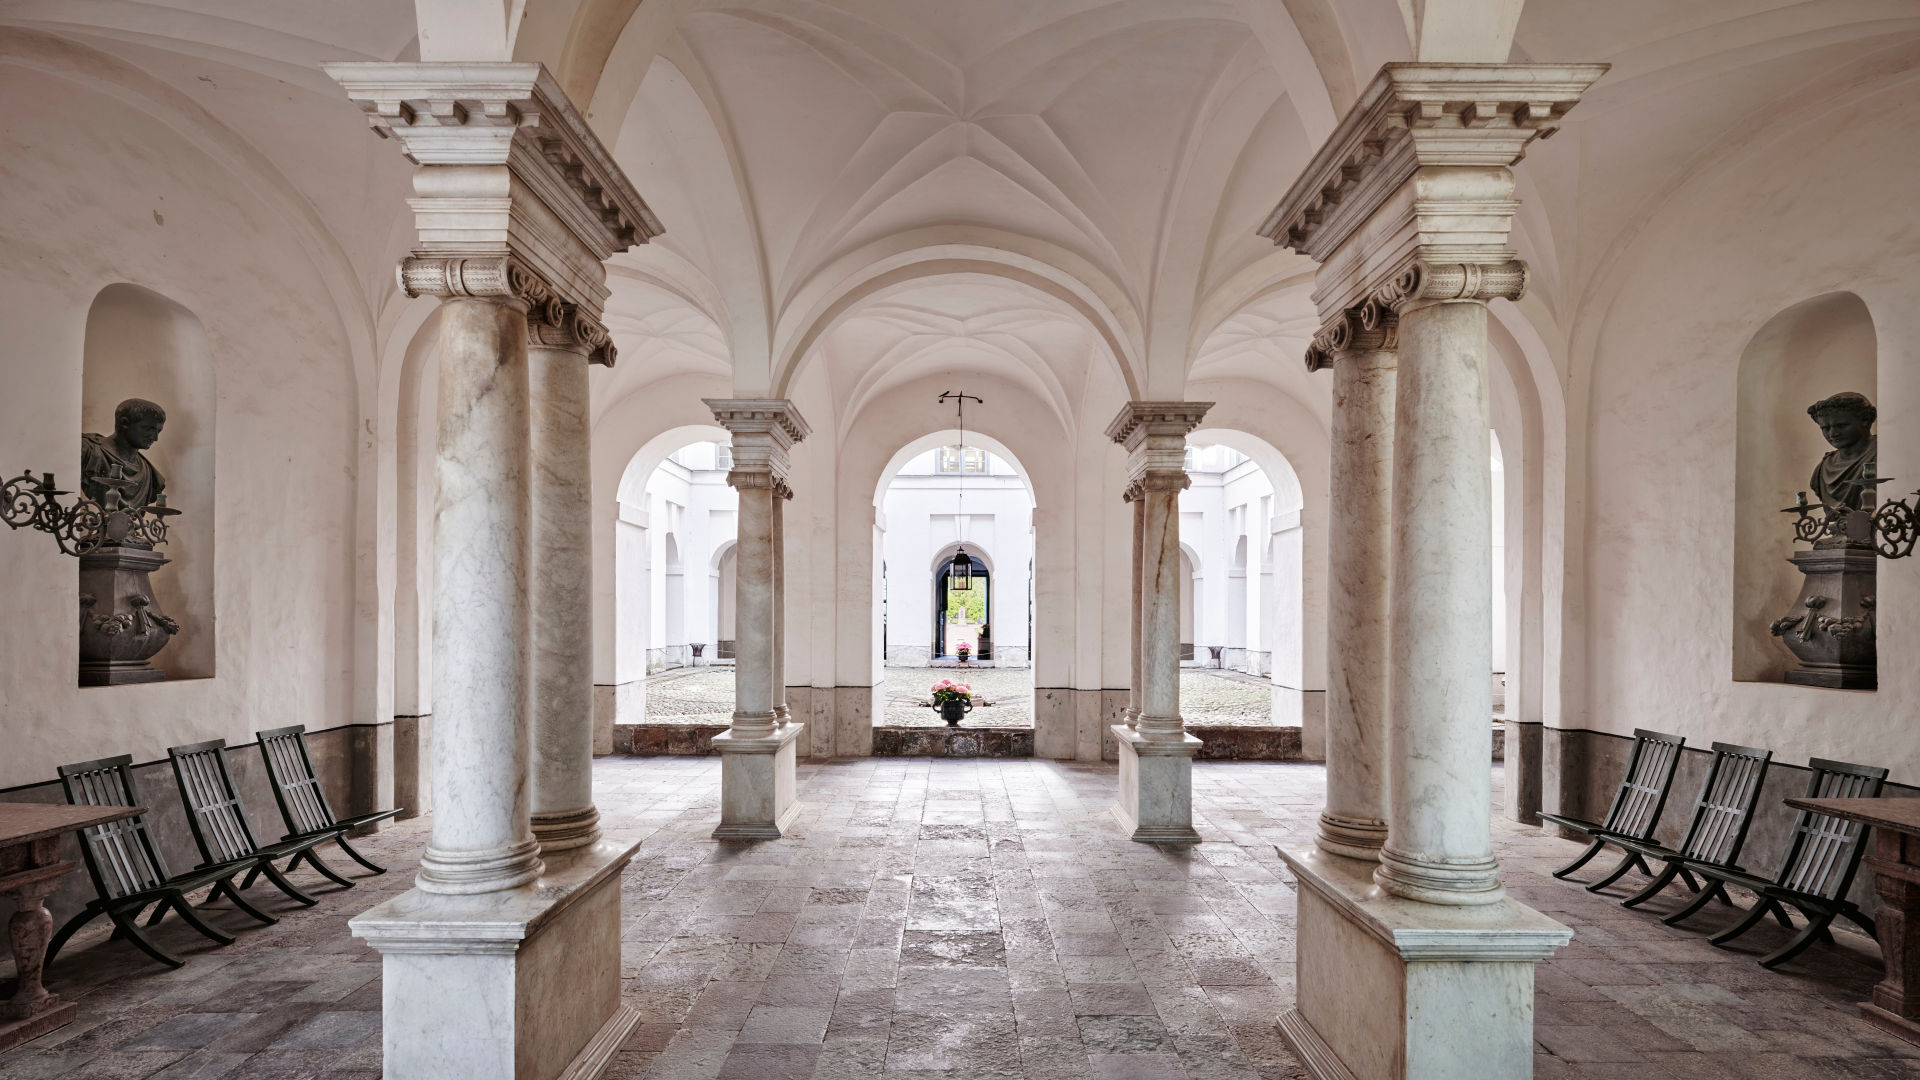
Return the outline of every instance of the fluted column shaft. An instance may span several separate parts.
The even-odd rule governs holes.
[[[1316,845],[1334,854],[1375,860],[1387,834],[1390,537],[1396,357],[1382,326],[1365,345],[1333,352],[1333,406],[1331,419],[1329,589],[1327,618],[1330,634],[1326,761],[1327,801],[1319,820]]]
[[[1403,897],[1448,905],[1492,903],[1504,896],[1491,846],[1491,568],[1490,456],[1485,303],[1475,297],[1406,304],[1400,310],[1392,476],[1390,756],[1389,833],[1375,877],[1382,889]]]
[[[533,670],[534,674],[531,824],[543,850],[554,851],[593,844],[601,832],[592,789],[592,738],[593,734],[590,446],[588,354],[603,334],[570,311],[563,326],[532,325],[530,339],[533,578],[531,588]]]
[[[431,835],[416,881],[427,892],[476,893],[512,888],[534,879],[543,867],[531,829],[527,776],[530,742],[531,655],[525,646],[530,628],[529,393],[526,302],[514,296],[455,297],[444,300],[440,312],[434,619],[435,713],[432,781],[434,810]]]
[[[1178,740],[1185,734],[1179,709],[1181,577],[1178,497],[1190,482],[1184,471],[1157,469],[1146,473],[1141,485],[1142,551],[1140,677],[1140,711],[1136,727],[1144,737]]]

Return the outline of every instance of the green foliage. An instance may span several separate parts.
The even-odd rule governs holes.
[[[947,621],[975,624],[984,622],[986,603],[986,583],[977,578],[972,588],[964,591],[949,588],[947,595]]]

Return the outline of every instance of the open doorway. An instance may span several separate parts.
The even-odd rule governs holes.
[[[1032,497],[1021,468],[1002,454],[973,443],[956,442],[913,453],[882,483],[879,520],[884,523],[882,571],[875,601],[880,606],[886,691],[881,726],[930,727],[944,724],[930,705],[933,685],[948,679],[973,691],[975,707],[962,726],[1030,728],[1033,724],[1031,647],[1033,550]]]
[[[615,605],[640,617],[620,620],[640,631],[645,661],[646,691],[637,717],[622,723],[665,724],[729,724],[734,707],[733,622],[737,494],[725,479],[732,466],[730,447],[722,441],[695,441],[673,450],[646,477],[641,491],[624,497],[623,523],[640,533],[634,545],[645,558],[637,573],[622,574]]]

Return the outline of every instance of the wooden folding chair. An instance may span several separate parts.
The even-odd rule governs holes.
[[[1539,817],[1593,838],[1587,849],[1569,864],[1553,872],[1555,878],[1566,878],[1596,856],[1609,843],[1625,840],[1650,841],[1661,816],[1685,738],[1638,728],[1625,772],[1605,819],[1599,823],[1540,811]]]
[[[1652,879],[1648,885],[1622,901],[1623,906],[1634,907],[1663,891],[1677,877],[1682,878],[1702,905],[1714,896],[1731,905],[1721,882],[1709,882],[1706,895],[1687,867],[1688,862],[1735,870],[1769,764],[1771,750],[1717,742],[1712,744],[1712,757],[1685,834],[1678,848],[1669,848],[1651,840],[1616,839],[1614,843],[1628,855],[1608,876],[1586,887],[1596,893],[1635,867]],[[1651,869],[1648,859],[1661,861],[1664,865],[1657,873]]]
[[[1833,816],[1798,810],[1789,844],[1772,881],[1722,867],[1687,862],[1688,868],[1721,884],[1736,884],[1755,893],[1756,903],[1741,919],[1708,937],[1709,942],[1718,947],[1746,933],[1770,913],[1786,929],[1794,926],[1785,909],[1793,906],[1807,919],[1808,925],[1786,945],[1758,961],[1770,969],[1793,959],[1819,938],[1831,942],[1830,925],[1836,917],[1845,917],[1875,937],[1874,922],[1847,897],[1864,851],[1867,826]],[[1811,798],[1878,798],[1889,769],[1814,758],[1809,764],[1813,772],[1807,794]],[[1700,908],[1698,902],[1662,920],[1671,926]]]
[[[404,808],[367,813],[344,819],[337,819],[318,779],[306,741],[304,724],[256,732],[287,832],[284,839],[289,841],[316,837],[333,842],[352,859],[376,875],[387,871],[368,859],[348,842],[346,832],[396,817]],[[302,854],[318,869],[331,876],[310,848]]]
[[[239,888],[248,889],[262,874],[285,895],[307,906],[317,901],[293,885],[274,863],[282,857],[294,859],[327,837],[319,837],[264,846],[256,841],[224,755],[225,740],[218,739],[169,748],[168,752],[197,845],[207,864],[245,861],[250,863]],[[345,888],[354,883],[322,867],[323,874]]]
[[[205,922],[188,902],[186,894],[212,884],[208,902],[224,897],[252,918],[270,925],[278,920],[247,903],[231,879],[247,869],[251,862],[228,862],[206,866],[182,875],[171,874],[153,837],[145,813],[134,817],[80,830],[82,855],[97,896],[62,926],[50,941],[42,963],[49,968],[64,945],[82,927],[103,914],[115,926],[114,937],[124,937],[155,961],[177,969],[185,963],[153,943],[140,929],[139,918],[149,905],[155,905],[146,926],[155,926],[169,909],[199,933],[223,946],[236,939]],[[56,768],[68,802],[73,805],[112,806],[141,806],[131,771],[131,754],[60,766]]]

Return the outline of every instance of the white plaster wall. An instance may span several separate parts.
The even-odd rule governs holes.
[[[8,110],[0,147],[7,173],[6,228],[0,231],[0,325],[9,344],[0,366],[11,392],[0,399],[8,471],[31,467],[74,477],[82,418],[81,362],[89,304],[109,284],[130,281],[187,307],[205,326],[217,397],[217,500],[210,525],[217,533],[214,610],[220,628],[214,678],[155,685],[81,689],[75,686],[76,561],[58,553],[50,537],[23,531],[0,538],[0,574],[8,616],[0,625],[0,728],[8,752],[0,762],[0,786],[49,780],[59,763],[122,752],[151,761],[169,745],[216,737],[245,742],[257,728],[293,723],[328,729],[354,720],[356,615],[356,583],[357,387],[347,337],[322,273],[308,257],[313,237],[288,222],[293,213],[143,109],[137,97],[0,63],[0,100],[33,104]]]
[[[1911,218],[1920,82],[1909,80],[1777,120],[1765,136],[1722,156],[1654,214],[1616,271],[1604,318],[1590,333],[1592,384],[1586,525],[1589,695],[1585,726],[1620,734],[1648,724],[1685,734],[1696,744],[1718,739],[1770,746],[1787,763],[1822,756],[1888,765],[1896,782],[1920,782],[1920,742],[1912,738],[1912,718],[1920,701],[1920,665],[1912,662],[1920,619],[1920,564],[1881,562],[1879,581],[1880,690],[1848,692],[1733,681],[1736,388],[1742,352],[1769,318],[1800,301],[1842,290],[1859,294],[1871,315],[1878,350],[1879,470],[1907,492],[1920,482],[1920,252],[1910,227],[1891,227]]]

